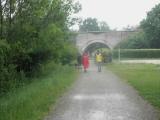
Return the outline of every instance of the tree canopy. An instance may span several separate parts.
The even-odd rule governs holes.
[[[82,22],[79,27],[79,31],[83,32],[92,31],[109,31],[110,29],[108,25],[105,21],[100,21],[100,22],[95,18],[88,18],[83,21]]]
[[[149,13],[148,11],[147,18],[145,19],[141,22],[141,26],[146,34],[147,40],[148,41],[151,48],[160,48],[160,4],[156,5]]]
[[[81,9],[81,5],[73,0],[0,0],[0,79],[1,84],[0,87],[0,92],[4,91],[10,88],[11,83],[15,80],[19,80],[20,77],[23,73],[23,76],[32,76],[32,73],[38,69],[41,65],[47,61],[51,60],[57,63],[63,64],[67,64],[75,58],[76,53],[76,49],[69,40],[70,33],[68,28],[75,22],[75,18],[70,17],[72,14],[77,12]]]
[[[146,40],[146,38],[145,34],[142,30],[137,33],[135,33],[135,34],[130,36],[126,39],[120,42],[116,47],[116,48],[120,48],[119,47],[123,49],[140,49],[149,48],[149,44],[148,43]]]
[[[134,36],[130,36],[129,38],[125,40],[120,43],[115,47],[121,46],[121,48],[129,48],[133,49],[150,48],[160,48],[160,4],[156,5],[149,13],[148,11],[147,17],[143,20],[141,22],[139,28],[136,29],[140,32],[136,34]],[[127,27],[127,30],[130,30],[130,28],[128,29]],[[133,30],[136,30],[134,27]]]

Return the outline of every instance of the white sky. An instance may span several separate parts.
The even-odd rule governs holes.
[[[160,0],[79,0],[82,6],[82,9],[76,16],[80,17],[84,19],[88,17],[96,18],[100,21],[106,21],[112,30],[113,29],[117,28],[118,29],[122,29],[123,27],[127,27],[128,25],[133,26],[139,25],[140,21],[144,19],[146,16],[148,11],[150,11],[156,4],[160,3]]]

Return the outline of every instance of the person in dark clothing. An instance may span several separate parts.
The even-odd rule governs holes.
[[[78,54],[77,58],[77,62],[78,66],[81,66],[82,64],[82,58],[81,54]]]
[[[81,69],[82,61],[82,57],[80,53],[77,55],[77,62],[76,67],[79,71]]]

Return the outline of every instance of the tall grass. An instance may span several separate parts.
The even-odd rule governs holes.
[[[151,103],[155,106],[159,108],[160,108],[160,65],[146,64],[111,64],[107,66],[110,69],[118,75],[123,79],[127,80],[129,83],[130,84],[139,91],[140,95],[142,96]]]
[[[56,101],[59,96],[71,85],[76,78],[77,74],[73,67],[72,68],[68,66],[58,66],[58,68],[48,74],[47,75],[45,70],[46,77],[42,77],[38,79],[34,79],[32,83],[28,85],[11,92],[7,95],[0,98],[0,120],[39,120],[43,118],[48,112],[51,107]]]

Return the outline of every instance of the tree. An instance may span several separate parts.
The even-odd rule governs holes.
[[[148,11],[147,18],[145,19],[141,22],[141,26],[146,34],[146,37],[148,41],[151,48],[160,48],[160,4],[156,5],[149,13]]]
[[[108,25],[105,21],[101,21],[100,23],[99,21],[99,25],[100,31],[110,31],[110,29]]]
[[[0,0],[0,39],[2,39],[3,29],[3,9],[2,6],[3,8],[2,4],[2,0]]]
[[[79,31],[87,32],[88,31],[99,31],[100,30],[97,19],[95,18],[89,18],[85,19],[79,27]]]
[[[100,22],[95,18],[88,18],[83,21],[82,22],[79,26],[79,31],[85,32],[90,31],[101,31],[106,32],[104,31],[109,31],[110,29],[108,25],[105,21],[100,21]]]
[[[135,35],[130,36],[126,39],[120,42],[116,47],[117,48],[119,48],[120,45],[120,48],[125,49],[138,49],[149,48],[149,45],[147,39],[146,41],[146,36],[144,32],[145,31],[140,30],[142,31],[138,31],[140,32],[133,34]]]
[[[75,20],[70,16],[74,13],[78,12],[81,8],[80,4],[73,1],[75,0],[0,0],[0,71],[1,71],[0,75],[0,79],[1,87],[3,86],[3,91],[8,91],[9,87],[13,83],[20,81],[21,76],[22,72],[24,77],[32,77],[33,73],[39,70],[40,66],[46,62],[51,60],[57,63],[64,64],[69,64],[68,61],[72,61],[75,57],[76,50],[73,46],[68,39],[69,39],[69,26],[73,24],[73,19],[75,23]],[[2,92],[0,88],[0,94]],[[11,81],[15,80],[15,82]]]

